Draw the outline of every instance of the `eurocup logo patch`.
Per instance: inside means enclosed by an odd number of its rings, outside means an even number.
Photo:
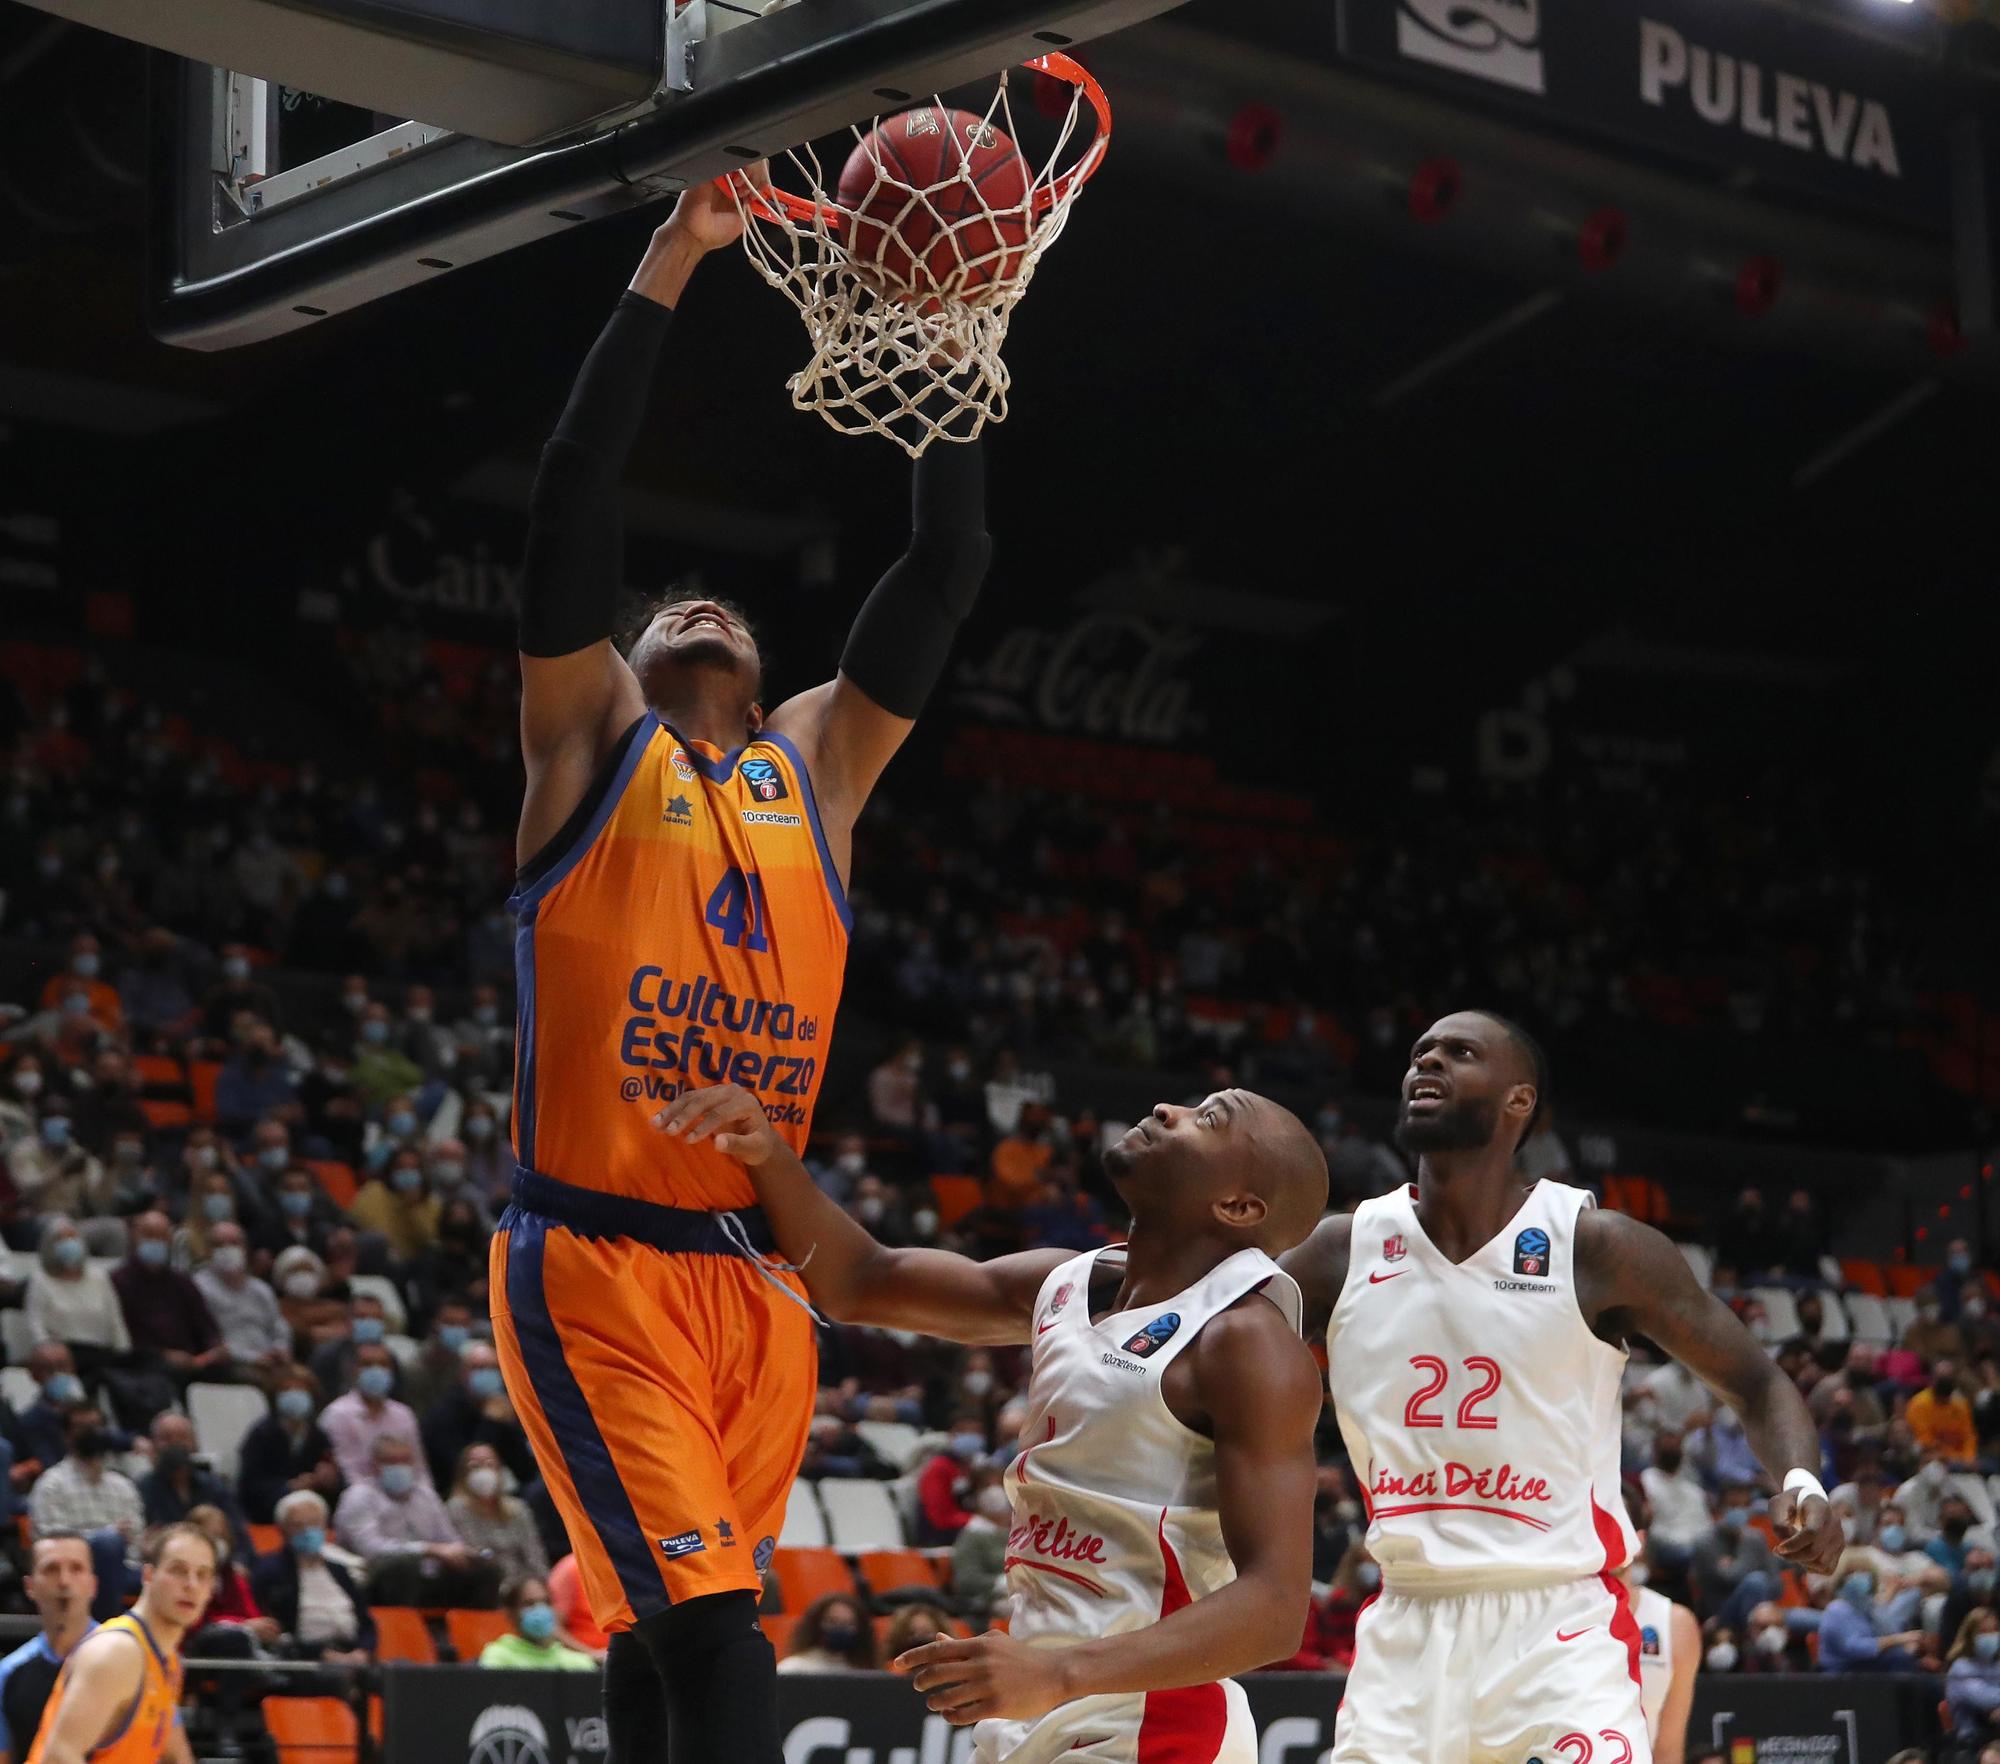
[[[774,762],[767,758],[753,755],[744,759],[740,767],[740,774],[754,797],[763,802],[783,800],[788,794],[782,775]]]
[[[1407,1244],[1404,1235],[1397,1234],[1386,1237],[1383,1244],[1382,1256],[1385,1262],[1394,1263],[1402,1261],[1407,1255]]]
[[[1539,1228],[1528,1228],[1519,1233],[1515,1241],[1513,1264],[1515,1274],[1536,1277],[1545,1277],[1549,1274],[1550,1252],[1550,1241],[1546,1232]]]
[[[1658,1656],[1661,1650],[1659,1632],[1655,1626],[1647,1625],[1641,1629],[1641,1654],[1647,1656]]]
[[[1124,1344],[1124,1351],[1142,1358],[1149,1357],[1174,1336],[1182,1323],[1178,1313],[1166,1313],[1154,1319]]]

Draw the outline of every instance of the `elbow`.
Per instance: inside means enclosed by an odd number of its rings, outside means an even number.
[[[1310,1585],[1303,1583],[1298,1586],[1274,1586],[1260,1602],[1256,1617],[1245,1626],[1245,1654],[1256,1652],[1256,1660],[1251,1665],[1237,1670],[1249,1670],[1289,1659],[1299,1652],[1304,1637],[1310,1601]]]

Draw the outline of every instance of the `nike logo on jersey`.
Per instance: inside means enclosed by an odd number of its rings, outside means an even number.
[[[1390,1273],[1371,1272],[1369,1276],[1369,1284],[1377,1284],[1392,1280],[1410,1272],[1407,1268]]]
[[[1038,1326],[1036,1332],[1038,1337],[1045,1334],[1058,1325],[1055,1320]]]
[[[1585,1628],[1568,1633],[1558,1630],[1555,1637],[1560,1644],[1570,1642],[1589,1632],[1594,1626],[1585,1626]]]

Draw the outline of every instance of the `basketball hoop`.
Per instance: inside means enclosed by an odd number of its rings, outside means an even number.
[[[934,441],[968,442],[1006,415],[1011,376],[1000,355],[1012,314],[1043,255],[1063,231],[1075,198],[1106,156],[1111,130],[1111,108],[1099,83],[1066,54],[1047,53],[1022,65],[1071,89],[1054,145],[1038,170],[1023,160],[993,201],[983,188],[1002,167],[974,156],[1001,152],[1018,161],[1007,72],[982,119],[951,111],[934,98],[934,123],[922,109],[902,114],[940,138],[936,179],[921,178],[883,141],[882,128],[855,128],[856,150],[833,191],[810,144],[787,155],[810,187],[808,196],[779,188],[757,189],[736,173],[726,183],[744,219],[744,249],[758,274],[795,304],[813,346],[810,360],[787,384],[796,408],[815,411],[843,434],[883,434],[916,458]],[[1087,102],[1096,130],[1080,156],[1071,155]]]

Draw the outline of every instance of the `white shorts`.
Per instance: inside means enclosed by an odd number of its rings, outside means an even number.
[[[1386,1591],[1363,1610],[1357,1625],[1357,1653],[1337,1718],[1332,1764],[1652,1764],[1638,1678],[1638,1630],[1622,1593],[1595,1577],[1540,1587],[1437,1596],[1411,1596]]]
[[[1034,1723],[983,1721],[974,1728],[973,1764],[1137,1764],[1143,1731],[1149,1755],[1177,1764],[1258,1764],[1257,1734],[1244,1691],[1232,1680],[1216,1685],[1162,1693],[1090,1697],[1060,1706]],[[1221,1708],[1216,1708],[1212,1692],[1221,1692]]]

